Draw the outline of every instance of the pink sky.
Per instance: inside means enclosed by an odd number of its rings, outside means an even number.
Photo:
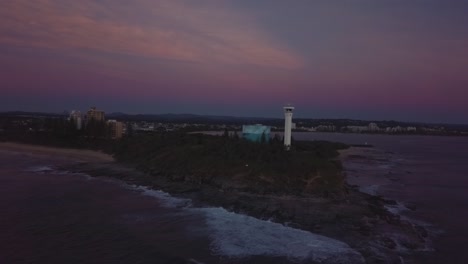
[[[390,119],[439,122],[468,122],[468,105],[465,101],[468,94],[468,8],[467,4],[436,1],[350,1],[343,3],[328,1],[307,1],[291,3],[286,1],[168,0],[103,1],[89,0],[17,0],[0,2],[0,110],[61,111],[65,109],[86,109],[91,103],[110,112],[224,114],[244,116],[280,116],[282,104],[291,103],[297,106],[299,116],[315,118],[324,117],[374,119]]]

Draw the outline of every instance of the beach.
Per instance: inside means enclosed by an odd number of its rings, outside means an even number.
[[[61,148],[52,147],[37,145],[33,145],[10,142],[0,142],[0,150],[8,151],[19,152],[25,153],[33,155],[58,156],[64,159],[74,160],[80,162],[89,162],[93,163],[102,162],[114,162],[114,158],[110,155],[102,152],[90,150]]]

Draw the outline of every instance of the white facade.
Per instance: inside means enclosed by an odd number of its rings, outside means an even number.
[[[287,150],[288,148],[288,151],[291,145],[291,138],[292,122],[292,118],[294,107],[290,106],[285,106],[287,107],[284,107],[285,120],[284,137],[284,144]]]
[[[72,121],[75,126],[77,130],[81,130],[82,128],[82,116],[80,111],[77,111],[73,110],[70,115],[69,120]]]
[[[369,123],[368,127],[369,129],[369,131],[375,132],[380,131],[380,129],[376,123]]]

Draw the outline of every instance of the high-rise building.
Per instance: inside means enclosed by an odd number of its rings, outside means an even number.
[[[110,137],[113,139],[117,139],[122,138],[123,132],[123,123],[115,120],[108,120],[107,123],[107,125],[109,129]]]
[[[104,121],[105,119],[105,115],[104,111],[97,110],[96,107],[91,107],[91,109],[87,111],[86,117],[86,121],[88,122],[92,120],[97,121]]]
[[[77,111],[73,110],[70,115],[69,118],[70,121],[73,122],[74,125],[77,130],[81,130],[82,128],[82,115],[80,111]]]

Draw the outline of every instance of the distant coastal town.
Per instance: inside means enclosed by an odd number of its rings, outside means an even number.
[[[46,129],[51,120],[60,121],[69,121],[73,123],[75,129],[80,130],[86,127],[96,129],[103,128],[105,136],[115,139],[120,138],[126,134],[137,132],[142,133],[179,131],[183,132],[200,131],[222,131],[241,132],[243,125],[261,124],[269,126],[272,132],[284,131],[284,118],[265,118],[197,115],[189,114],[170,114],[150,115],[140,114],[132,115],[120,113],[113,113],[107,114],[96,107],[92,107],[84,113],[75,110],[65,111],[61,114],[26,112],[6,112],[0,113],[0,134],[12,129],[16,130],[41,131]],[[292,124],[292,132],[322,132],[345,133],[392,134],[427,135],[468,136],[468,125],[456,124],[433,124],[390,121],[372,121],[345,119],[324,119],[296,118]]]

